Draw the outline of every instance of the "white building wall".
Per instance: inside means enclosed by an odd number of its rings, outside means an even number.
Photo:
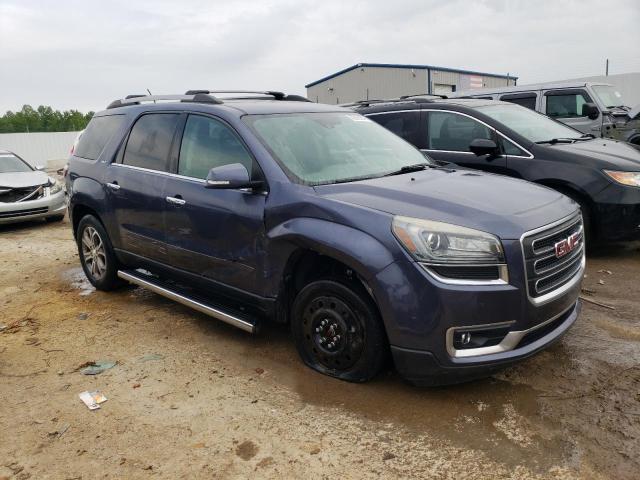
[[[69,156],[70,150],[79,132],[44,132],[42,133],[16,133],[0,134],[0,150],[8,150],[13,152],[34,166],[41,165],[53,170],[62,167]]]

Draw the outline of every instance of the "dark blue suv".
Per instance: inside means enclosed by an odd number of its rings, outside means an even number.
[[[340,107],[315,104],[276,92],[252,92],[221,100],[221,93],[200,90],[172,96],[135,96],[114,102],[91,120],[68,164],[69,210],[84,272],[96,288],[109,291],[125,281],[137,284],[252,333],[266,320],[290,324],[297,349],[306,365],[325,374],[351,381],[366,381],[379,373],[390,353],[400,374],[416,384],[443,384],[484,376],[512,362],[528,357],[558,339],[575,322],[579,309],[578,297],[585,264],[582,220],[577,203],[551,189],[498,175],[439,167],[408,143],[367,118]]]

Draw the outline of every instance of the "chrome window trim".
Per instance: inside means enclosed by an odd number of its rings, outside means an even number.
[[[110,165],[122,168],[126,168],[143,172],[155,174],[162,176],[166,176],[185,180],[200,184],[204,187],[206,184],[206,180],[163,171],[150,169],[129,165],[114,162]],[[248,188],[240,188],[238,189],[227,189],[229,190],[238,191],[246,193],[266,195],[269,193],[265,191],[255,192]]]
[[[419,113],[422,111],[419,109],[411,109],[409,110],[395,110],[391,111],[379,112],[370,113],[363,115],[366,117],[373,116],[390,114],[399,113],[407,113],[412,112]]]
[[[566,222],[577,215],[574,213],[561,219],[551,223],[523,233],[520,238],[520,243],[526,292],[528,298],[531,303],[537,306],[543,305],[552,301],[561,296],[576,285],[581,282],[583,277],[586,266],[586,246],[583,240],[583,248],[581,266],[574,276],[566,283],[557,289],[543,295],[536,297],[532,297],[529,290],[526,262],[524,247],[524,238],[539,232],[549,229]],[[581,215],[578,216],[582,219]]]
[[[502,137],[515,145],[524,152],[525,152],[529,155],[528,156],[516,155],[512,155],[504,154],[508,157],[531,159],[535,158],[533,154],[525,148],[523,147],[512,139],[498,130],[496,128],[496,132]]]
[[[446,333],[446,349],[450,356],[454,358],[465,358],[506,352],[515,349],[522,339],[528,334],[547,325],[562,316],[575,307],[575,303],[562,312],[528,329],[509,332],[498,345],[460,350],[454,348],[453,343],[453,337],[456,331],[461,330],[481,330],[494,327],[497,328],[504,326],[508,326],[515,323],[515,321],[511,321],[488,324],[453,327],[449,328]]]
[[[423,269],[436,280],[439,282],[450,285],[465,286],[484,286],[509,285],[508,264],[437,264],[421,262],[418,262]],[[498,267],[499,271],[499,278],[492,280],[479,280],[453,279],[441,276],[430,268],[432,266],[446,266],[475,267],[486,267],[484,266]]]

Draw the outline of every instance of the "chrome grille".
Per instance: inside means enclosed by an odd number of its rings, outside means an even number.
[[[7,203],[15,203],[28,200],[34,200],[40,198],[44,195],[44,186],[31,186],[33,187],[19,188],[6,188],[0,187],[0,202]]]
[[[537,297],[555,290],[568,282],[581,270],[584,253],[584,237],[582,217],[578,215],[559,224],[542,231],[525,236],[522,240],[528,290],[531,297]],[[573,250],[561,257],[556,256],[556,244],[576,234],[576,244]]]

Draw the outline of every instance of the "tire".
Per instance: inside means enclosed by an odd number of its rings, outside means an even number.
[[[98,290],[107,291],[114,289],[123,284],[117,276],[119,265],[114,253],[108,236],[104,228],[98,219],[92,215],[86,215],[80,221],[78,226],[76,240],[81,263],[83,269],[86,276],[92,285]]]
[[[62,215],[58,215],[54,216],[46,217],[46,222],[51,223],[56,222],[60,222],[64,220],[65,216],[64,214]]]
[[[304,363],[311,368],[326,375],[352,382],[365,382],[376,376],[382,370],[388,355],[388,341],[377,309],[370,297],[359,284],[348,284],[336,279],[327,279],[312,282],[303,288],[296,297],[292,306],[291,327],[296,347]]]

